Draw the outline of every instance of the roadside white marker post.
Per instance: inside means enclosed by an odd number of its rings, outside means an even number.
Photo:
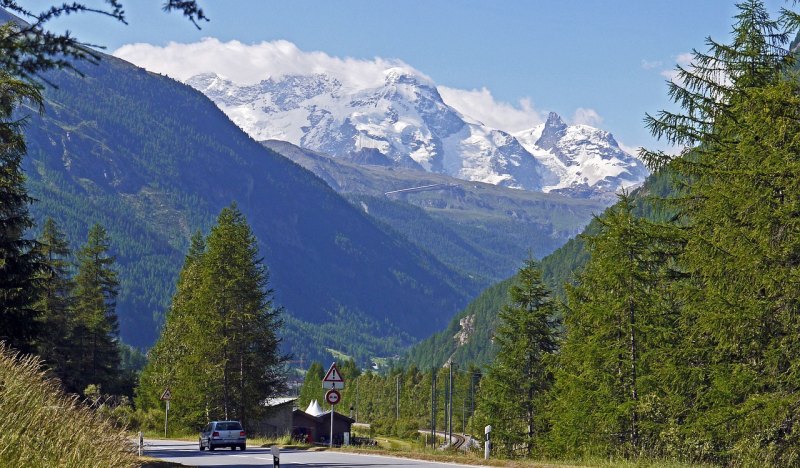
[[[488,460],[490,455],[491,447],[490,434],[492,429],[492,425],[488,425],[486,426],[485,427],[485,459]]]
[[[273,467],[275,468],[279,468],[280,464],[280,450],[278,446],[271,446],[271,452],[273,459]]]
[[[341,401],[341,395],[336,389],[344,389],[344,380],[339,372],[335,361],[331,365],[322,381],[323,389],[327,388],[329,389],[325,396],[326,400],[330,405],[331,409],[330,413],[331,423],[330,428],[329,447],[333,448],[333,431],[334,427],[333,423],[334,417],[334,406]]]
[[[138,433],[138,456],[142,457],[143,451],[143,434],[140,430]]]

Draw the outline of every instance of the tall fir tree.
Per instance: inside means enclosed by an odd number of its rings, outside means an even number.
[[[90,384],[100,385],[102,389],[113,392],[116,388],[120,358],[117,344],[119,332],[118,320],[116,313],[116,299],[119,289],[117,274],[113,267],[115,260],[110,254],[110,240],[105,229],[100,224],[96,224],[89,229],[87,242],[77,253],[78,266],[75,281],[75,315],[74,342],[80,352],[76,364],[77,377],[74,386],[82,391]]]
[[[74,325],[73,291],[74,283],[71,276],[72,262],[72,251],[63,233],[52,218],[46,218],[37,246],[45,266],[40,275],[42,286],[41,295],[36,307],[39,312],[42,332],[38,342],[38,354],[63,382],[69,391],[76,392],[82,390],[71,387],[70,383],[74,378],[74,370],[71,366],[75,359],[72,343],[72,329]]]
[[[544,413],[544,394],[549,390],[553,379],[551,370],[552,358],[558,347],[556,314],[557,309],[542,281],[541,272],[535,261],[528,259],[518,273],[516,281],[509,289],[510,303],[501,310],[494,340],[498,355],[489,367],[487,375],[481,383],[481,395],[479,410],[483,420],[492,425],[493,445],[510,456],[531,456],[537,440],[547,429]]]
[[[711,41],[709,54],[695,53],[694,68],[679,71],[677,82],[670,85],[670,94],[683,111],[648,119],[654,134],[673,142],[690,145],[679,158],[644,152],[652,168],[667,164],[687,183],[682,196],[669,200],[679,211],[687,245],[678,260],[690,279],[681,283],[680,299],[684,304],[681,320],[684,339],[682,348],[681,385],[687,410],[681,415],[681,438],[687,453],[697,449],[700,440],[703,448],[697,456],[723,463],[793,465],[800,459],[800,437],[795,423],[800,401],[797,397],[797,325],[798,295],[797,278],[798,201],[800,197],[797,134],[798,85],[796,75],[789,70],[795,61],[787,46],[798,26],[798,15],[785,10],[777,21],[770,18],[762,1],[750,0],[740,4],[731,43],[722,45]]]
[[[202,294],[216,321],[215,336],[218,347],[216,358],[221,364],[221,416],[238,418],[244,425],[250,419],[263,413],[262,401],[281,392],[285,386],[284,364],[288,358],[279,352],[280,339],[275,332],[283,325],[280,316],[281,310],[273,306],[273,291],[268,288],[268,272],[258,254],[257,241],[243,215],[234,203],[221,212],[207,239],[207,248],[203,260],[205,278]]]
[[[213,395],[219,392],[212,389],[214,370],[219,365],[206,357],[215,352],[216,342],[209,339],[208,332],[213,323],[208,310],[201,305],[199,295],[203,275],[201,263],[205,252],[205,240],[199,231],[193,235],[176,287],[176,291],[166,315],[159,339],[149,352],[147,364],[141,373],[137,390],[137,406],[144,408],[154,408],[161,404],[158,398],[167,387],[172,390],[172,405],[176,423],[188,428],[203,425],[208,421]]]
[[[205,240],[198,233],[193,239],[160,338],[150,353],[150,361],[142,374],[136,400],[144,409],[156,407],[159,396],[166,386],[172,389],[176,413],[186,428],[194,428],[212,419],[239,419],[245,427],[265,413],[262,401],[285,390],[285,363],[287,359],[279,350],[280,309],[273,306],[267,270],[258,254],[257,242],[241,212],[233,205],[222,210],[215,225]]]
[[[0,71],[0,339],[12,347],[24,352],[34,352],[39,332],[35,303],[39,293],[38,275],[42,267],[41,260],[33,240],[26,237],[28,230],[34,225],[27,210],[31,200],[27,193],[21,160],[27,152],[22,130],[26,120],[17,118],[15,112],[22,103],[30,102],[41,109],[42,97],[36,86],[14,78],[5,72]]]
[[[661,383],[669,372],[675,345],[679,310],[669,291],[672,286],[674,256],[680,245],[671,235],[665,235],[654,225],[634,215],[634,201],[624,193],[619,202],[598,219],[599,233],[585,238],[591,257],[576,286],[568,288],[568,302],[565,319],[567,333],[562,349],[550,411],[553,428],[550,439],[555,451],[600,451],[612,454],[637,454],[643,448],[655,445],[664,422],[659,412],[664,395]]]

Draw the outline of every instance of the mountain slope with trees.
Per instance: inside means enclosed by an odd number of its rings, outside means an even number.
[[[452,318],[447,328],[413,346],[406,355],[407,362],[423,367],[432,365],[441,366],[451,357],[457,362],[470,362],[483,367],[493,360],[497,351],[492,342],[492,337],[498,324],[498,312],[509,302],[508,289],[515,279],[515,275],[485,289],[466,307]],[[598,232],[601,224],[594,218],[581,234],[571,239],[541,260],[542,280],[553,293],[555,302],[566,301],[566,286],[575,282],[590,258],[585,238]],[[678,190],[673,173],[666,169],[649,176],[645,184],[629,195],[634,214],[655,221],[664,221],[675,215],[671,207],[653,203],[654,199],[666,196]]]
[[[450,267],[481,280],[485,286],[508,277],[518,269],[520,260],[529,254],[541,259],[578,233],[594,214],[601,212],[609,203],[604,199],[574,199],[562,195],[518,190],[480,182],[466,181],[445,175],[398,167],[381,161],[379,151],[364,149],[347,157],[335,157],[296,146],[286,142],[271,140],[261,143],[314,172],[335,190],[371,216],[385,223]]]
[[[673,190],[643,202],[623,194],[619,203],[598,218],[582,242],[589,259],[566,287],[563,338],[553,370],[554,381],[543,410],[544,430],[533,443],[544,456],[641,460],[665,458],[690,463],[729,466],[796,466],[800,457],[798,430],[798,346],[800,203],[800,84],[790,40],[800,27],[800,14],[783,9],[778,18],[771,18],[762,0],[739,2],[729,43],[708,40],[707,52],[693,51],[692,65],[677,69],[677,78],[667,86],[678,111],[661,111],[645,120],[654,135],[685,148],[679,155],[642,151],[649,166],[669,177]],[[520,427],[515,436],[530,434],[530,428]],[[527,412],[521,407],[515,417],[524,418]]]
[[[87,236],[87,227],[97,222],[107,227],[120,268],[118,310],[122,340],[140,347],[153,344],[192,232],[209,228],[216,212],[234,201],[251,222],[277,292],[275,302],[287,306],[287,341],[290,347],[311,339],[308,335],[324,325],[329,333],[313,338],[314,348],[298,348],[300,353],[323,357],[326,347],[353,353],[366,360],[372,353],[396,354],[404,345],[437,329],[478,289],[473,281],[432,260],[425,252],[378,224],[344,200],[317,177],[247,137],[205,97],[183,84],[145,71],[106,55],[98,66],[79,64],[86,77],[59,71],[45,76],[59,88],[45,88],[46,111],[42,116],[32,115],[27,129],[28,155],[24,162],[30,193],[38,201],[30,208],[35,219],[54,218],[71,244]],[[400,336],[385,342],[374,337]],[[350,340],[336,340],[339,332]]]

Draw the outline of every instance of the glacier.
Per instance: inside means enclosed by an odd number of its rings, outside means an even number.
[[[550,113],[545,123],[524,131],[511,133],[484,125],[479,121],[460,112],[445,102],[431,79],[405,67],[388,67],[383,72],[383,76],[360,83],[349,83],[323,72],[268,77],[255,84],[238,84],[216,73],[203,73],[187,79],[186,83],[212,99],[231,120],[257,141],[282,140],[305,148],[354,161],[388,161],[397,166],[444,174],[464,180],[484,182],[524,190],[560,193],[570,197],[591,198],[609,197],[620,190],[641,184],[649,172],[640,160],[622,150],[611,133],[586,125],[567,125],[556,113]]]

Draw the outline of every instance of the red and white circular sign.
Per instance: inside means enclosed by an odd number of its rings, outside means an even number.
[[[341,397],[340,393],[336,390],[334,389],[330,389],[332,390],[327,391],[325,395],[325,398],[328,403],[332,405],[335,405],[340,402],[341,398]]]

